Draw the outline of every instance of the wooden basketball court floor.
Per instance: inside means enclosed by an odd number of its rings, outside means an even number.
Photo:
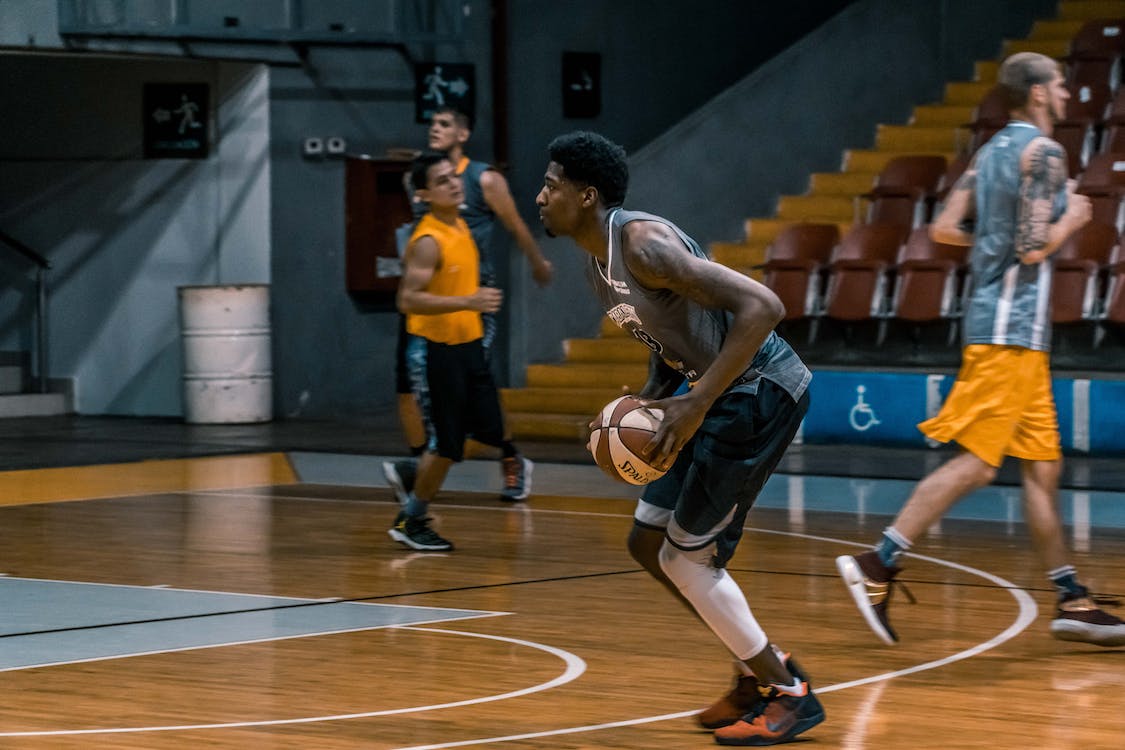
[[[458,547],[447,555],[404,550],[385,535],[397,507],[379,472],[381,456],[295,451],[5,471],[0,480],[0,748],[511,748],[703,748],[715,746],[709,734],[695,728],[691,715],[729,688],[730,662],[712,636],[635,565],[623,549],[635,493],[583,463],[537,463],[532,500],[514,506],[496,501],[499,475],[493,462],[470,461],[455,468],[436,513],[439,527]],[[904,575],[917,603],[898,597],[891,612],[903,642],[883,647],[863,624],[835,573],[834,556],[869,546],[906,496],[910,480],[781,473],[770,480],[731,568],[772,640],[799,657],[826,707],[828,719],[806,735],[809,748],[1119,748],[1125,745],[1125,651],[1055,641],[1046,633],[1054,601],[1019,523],[1018,489],[1001,485],[974,494],[917,546]],[[1101,593],[1125,595],[1125,493],[1108,489],[1064,490],[1063,511],[1079,570]]]

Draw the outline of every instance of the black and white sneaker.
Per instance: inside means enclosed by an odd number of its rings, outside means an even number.
[[[405,512],[400,512],[396,517],[394,524],[388,531],[388,535],[396,541],[412,549],[425,552],[448,551],[453,550],[453,544],[439,535],[429,527],[430,518],[425,516],[415,517],[407,516]]]

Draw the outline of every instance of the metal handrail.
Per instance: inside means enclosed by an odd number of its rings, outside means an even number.
[[[37,388],[40,393],[46,393],[48,389],[47,350],[47,324],[46,271],[52,267],[47,259],[24,244],[0,230],[0,242],[37,266],[36,271],[36,374]]]

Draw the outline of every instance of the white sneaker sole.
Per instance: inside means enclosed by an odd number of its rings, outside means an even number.
[[[417,542],[404,533],[395,528],[390,528],[387,533],[394,540],[412,549],[425,552],[446,551],[452,550],[452,544],[440,545],[424,545]]]
[[[1053,637],[1060,640],[1075,642],[1081,642],[1106,647],[1125,646],[1125,626],[1119,625],[1098,625],[1063,619],[1051,621],[1050,630]]]
[[[855,603],[871,630],[887,645],[895,645],[896,642],[882,625],[869,600],[865,578],[852,556],[843,555],[836,558],[836,567]]]

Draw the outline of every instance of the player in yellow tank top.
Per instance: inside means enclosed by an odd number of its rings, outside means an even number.
[[[398,308],[406,317],[406,329],[413,336],[411,345],[424,346],[425,371],[418,377],[425,382],[413,384],[423,406],[430,433],[425,452],[421,455],[412,491],[403,493],[401,510],[388,532],[391,538],[416,551],[450,551],[454,546],[429,527],[428,506],[441,487],[451,465],[463,459],[464,442],[468,436],[518,458],[515,447],[505,439],[499,396],[484,352],[481,314],[499,311],[503,292],[480,284],[478,251],[467,224],[459,217],[459,207],[465,198],[461,179],[445,153],[427,153],[417,159],[411,175],[417,196],[429,205],[429,212],[420,219],[404,256],[404,269],[397,297]]]
[[[419,220],[410,240],[411,249],[423,238],[430,238],[440,249],[440,257],[425,288],[426,293],[454,300],[471,298],[479,289],[479,255],[467,225],[459,216],[454,215],[451,220],[444,220],[429,212]],[[407,314],[407,332],[447,345],[465,343],[483,337],[481,314],[478,310],[467,307],[437,314]]]

